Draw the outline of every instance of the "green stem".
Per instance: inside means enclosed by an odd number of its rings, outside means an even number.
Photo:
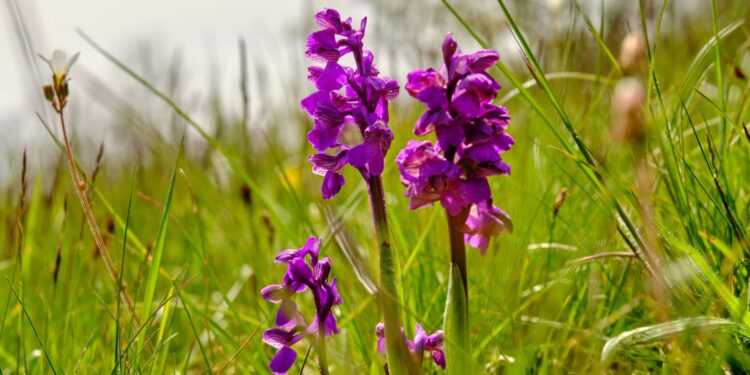
[[[318,362],[321,375],[327,375],[329,374],[327,362],[327,350],[325,340],[325,330],[323,326],[322,327],[323,322],[320,322],[318,343],[317,348],[318,358]]]
[[[390,245],[389,234],[382,180],[380,176],[370,176],[368,183],[376,237],[379,253],[380,283],[379,298],[384,317],[387,359],[389,368],[389,373],[394,375],[409,374],[418,374],[419,370],[405,347],[401,332],[400,301],[397,288],[393,253]]]
[[[464,225],[468,212],[464,211],[457,215],[451,215],[447,213],[451,253],[450,273],[448,287],[448,294],[446,300],[444,323],[444,328],[446,343],[446,362],[448,374],[455,374],[472,373],[471,352],[469,334],[468,293],[468,287],[465,244],[464,239],[464,233],[460,230]]]
[[[108,250],[102,236],[94,217],[84,190],[85,186],[85,182],[80,177],[76,165],[68,135],[62,105],[58,112],[60,124],[62,132],[64,149],[69,171],[73,180],[79,201],[98,250],[105,264],[110,277],[116,285],[120,292],[121,297],[125,303],[128,310],[131,315],[137,329],[141,323],[135,311],[134,305],[127,291],[118,276]],[[59,102],[62,103],[64,98],[58,97]]]
[[[446,212],[448,221],[451,255],[451,264],[456,266],[459,271],[464,289],[464,296],[468,301],[468,284],[467,275],[466,254],[464,238],[464,233],[458,229],[464,225],[466,215],[461,214],[457,215],[451,215]]]

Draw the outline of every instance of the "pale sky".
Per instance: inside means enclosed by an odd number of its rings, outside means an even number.
[[[34,84],[32,70],[24,60],[11,14],[11,1],[19,6],[32,36],[35,52],[49,56],[54,49],[61,49],[69,53],[82,52],[72,72],[74,86],[76,70],[85,70],[104,82],[110,77],[116,82],[129,81],[75,32],[79,27],[106,49],[132,67],[140,62],[133,52],[140,43],[148,41],[157,56],[168,60],[177,49],[182,55],[182,67],[194,81],[186,87],[205,92],[212,83],[223,91],[236,90],[238,71],[238,37],[244,37],[248,46],[249,61],[264,65],[275,79],[284,79],[295,62],[304,56],[296,49],[303,48],[304,40],[289,42],[292,30],[313,29],[312,15],[318,8],[335,7],[357,19],[365,15],[367,9],[359,2],[340,0],[329,1],[287,0],[157,0],[2,0],[0,6],[0,80],[3,84],[0,98],[0,187],[11,163],[17,163],[18,157],[9,158],[8,154],[19,155],[24,146],[29,146],[32,154],[35,147],[46,144],[50,139],[34,114],[41,109],[39,88]],[[38,65],[37,78],[42,81],[48,80],[49,74],[45,63],[34,56]],[[280,96],[282,91],[276,86],[263,95]],[[218,67],[219,82],[211,82]],[[96,129],[102,138],[110,137],[101,129]]]

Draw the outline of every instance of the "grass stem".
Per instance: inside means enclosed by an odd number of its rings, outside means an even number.
[[[87,198],[85,192],[85,183],[80,177],[76,167],[71,145],[68,136],[64,113],[62,107],[58,112],[62,132],[64,149],[69,170],[74,183],[76,192],[81,205],[89,227],[93,236],[98,250],[107,268],[109,274],[114,283],[118,283],[119,278],[115,269],[107,248],[92,212]],[[123,284],[118,285],[119,292],[125,304],[135,323],[136,327],[140,326],[140,321],[135,311],[134,305],[127,292]]]

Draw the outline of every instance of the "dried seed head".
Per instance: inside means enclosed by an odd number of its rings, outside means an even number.
[[[612,133],[615,138],[622,141],[634,143],[641,143],[645,135],[645,108],[646,94],[645,89],[641,81],[635,78],[625,78],[616,85],[612,101],[612,110],[613,124]]]
[[[565,201],[567,196],[567,187],[566,189],[565,187],[561,189],[556,198],[553,205],[553,217],[556,217]]]
[[[640,32],[630,32],[623,40],[618,61],[624,74],[633,74],[641,70],[645,67],[646,61],[645,56],[646,46],[645,39]]]

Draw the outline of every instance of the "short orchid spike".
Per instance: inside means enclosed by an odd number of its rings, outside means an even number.
[[[512,168],[502,160],[501,155],[512,147],[514,140],[506,131],[511,120],[507,108],[493,104],[501,86],[486,70],[499,61],[499,54],[493,50],[482,50],[472,53],[462,53],[452,35],[448,33],[442,46],[443,64],[439,69],[429,68],[409,72],[405,89],[410,95],[425,105],[426,111],[415,123],[414,134],[421,137],[434,132],[437,142],[411,140],[397,157],[402,182],[406,187],[405,195],[410,198],[410,208],[413,209],[440,202],[450,216],[458,218],[461,224],[458,230],[464,233],[465,243],[477,248],[484,254],[488,246],[490,238],[512,228],[509,215],[494,205],[487,178],[496,175],[509,175]]]
[[[325,9],[314,17],[320,28],[308,36],[306,54],[312,61],[323,64],[308,67],[308,78],[317,90],[301,101],[301,106],[313,120],[313,128],[308,134],[308,140],[317,153],[309,158],[314,173],[324,176],[322,194],[324,199],[330,199],[338,193],[345,182],[341,169],[348,164],[357,169],[367,181],[372,176],[380,176],[384,168],[384,160],[393,139],[393,134],[388,126],[389,119],[388,104],[399,94],[399,86],[396,81],[387,77],[381,77],[375,65],[372,52],[363,48],[363,40],[365,33],[366,19],[362,20],[358,29],[353,26],[351,18],[343,19],[335,9]],[[360,142],[353,144],[344,141],[350,138],[344,135],[350,130],[359,135]],[[350,54],[355,66],[344,65],[341,58]]]
[[[425,352],[429,352],[434,363],[442,369],[445,369],[446,365],[444,346],[443,330],[438,330],[429,336],[419,323],[416,323],[415,336],[412,341],[407,338],[403,328],[401,330],[403,340],[410,352],[415,358],[420,365],[422,363]],[[384,327],[382,323],[376,325],[375,333],[378,338],[377,348],[380,354],[385,354],[385,350],[386,344]]]
[[[268,367],[276,374],[287,372],[295,362],[298,353],[291,347],[306,337],[311,337],[319,349],[324,353],[325,338],[339,332],[332,308],[343,303],[338,290],[335,276],[330,279],[332,264],[327,257],[319,258],[320,238],[310,237],[302,248],[282,250],[275,258],[275,262],[286,265],[287,269],[280,284],[271,284],[262,289],[261,294],[265,300],[280,305],[275,320],[276,327],[266,330],[262,341],[278,350]],[[304,292],[310,291],[316,308],[316,314],[310,321],[306,320],[291,297]],[[319,354],[321,371],[326,368],[325,357]]]

